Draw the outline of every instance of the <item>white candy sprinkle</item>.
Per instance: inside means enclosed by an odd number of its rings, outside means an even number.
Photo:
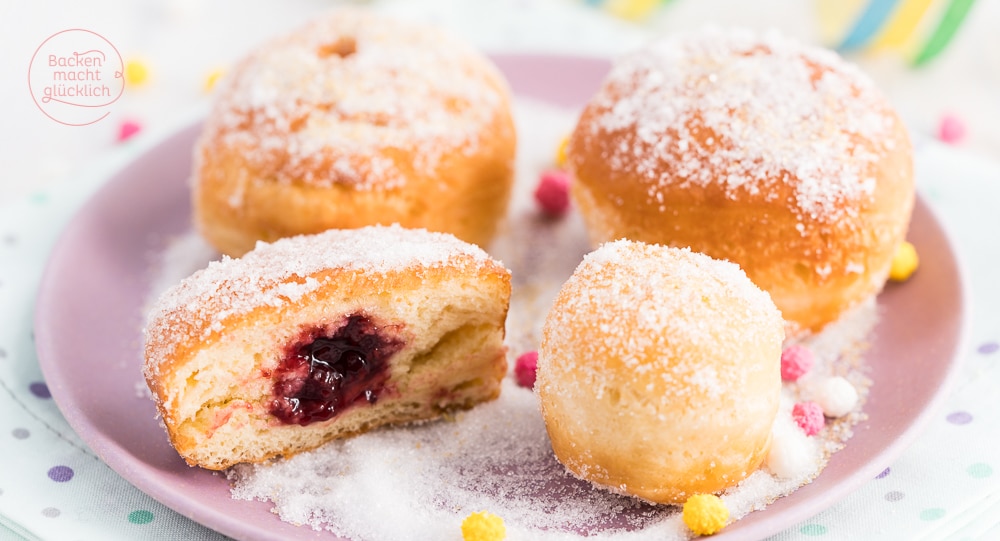
[[[843,377],[835,376],[816,383],[812,391],[814,401],[818,403],[826,416],[835,418],[843,416],[852,411],[857,404],[859,398],[858,393],[854,386]]]
[[[776,420],[772,435],[771,445],[766,461],[767,468],[780,479],[794,479],[806,477],[815,473],[817,458],[817,450],[816,445],[788,416],[788,411],[782,411]]]

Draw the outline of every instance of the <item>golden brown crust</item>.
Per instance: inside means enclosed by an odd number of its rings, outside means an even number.
[[[512,184],[516,138],[507,86],[499,72],[484,56],[437,30],[399,22],[358,10],[340,10],[300,31],[265,45],[242,63],[222,89],[199,142],[193,184],[195,223],[207,239],[221,251],[235,257],[253,248],[257,240],[272,241],[285,236],[375,224],[397,224],[451,233],[466,241],[486,246],[506,209]],[[324,43],[349,38],[354,47],[348,55],[328,54]]]
[[[389,268],[326,268],[309,273],[291,275],[275,281],[233,273],[231,279],[200,287],[200,292],[181,297],[178,302],[166,302],[147,330],[145,377],[173,446],[188,463],[211,469],[223,469],[239,462],[258,462],[311,449],[331,439],[360,433],[382,425],[432,419],[451,409],[466,408],[497,396],[507,367],[503,337],[510,292],[510,274],[500,264],[475,253],[454,253],[436,264],[419,263]],[[305,330],[331,325],[357,314],[370,318],[381,331],[404,344],[390,359],[388,390],[375,405],[349,408],[332,419],[303,426],[282,424],[270,411],[273,394],[272,374]],[[231,291],[249,287],[293,291],[305,284],[315,284],[291,302],[275,302],[276,297],[260,295],[258,304],[248,309],[235,309],[246,304]],[[238,267],[240,260],[232,260],[230,267]]]
[[[587,257],[561,289],[544,325],[536,386],[555,455],[572,473],[609,489],[659,503],[681,503],[692,494],[717,492],[735,485],[758,467],[766,454],[781,387],[779,368],[783,334],[781,318],[771,301],[733,265],[690,252],[626,241],[606,244]]]
[[[679,57],[674,76],[690,83],[689,95],[673,96],[665,91],[643,94],[619,72],[585,108],[567,148],[568,160],[576,180],[571,189],[595,244],[620,237],[687,248],[738,263],[753,281],[770,293],[784,316],[795,328],[816,331],[883,288],[893,252],[905,236],[914,199],[911,144],[899,118],[863,77],[836,60],[780,41],[762,49],[721,37],[721,61],[713,47],[671,44]],[[802,117],[747,105],[725,114],[729,121],[708,121],[720,115],[716,108],[738,100],[762,79],[771,77],[790,102],[801,95],[807,115]],[[701,88],[702,63],[715,66],[715,61],[757,67],[751,82],[725,79],[725,67],[717,67],[719,78]],[[676,117],[656,124],[638,113],[635,119],[622,117],[621,109],[646,107],[675,108]],[[731,95],[717,87],[732,85]],[[799,63],[801,72],[785,66]],[[788,70],[777,75],[767,70]]]

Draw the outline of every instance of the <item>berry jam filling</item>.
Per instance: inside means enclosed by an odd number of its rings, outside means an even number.
[[[319,328],[308,331],[288,348],[286,355],[272,375],[273,386],[270,413],[286,424],[304,425],[327,420],[357,404],[376,402],[383,391],[389,375],[389,358],[403,346],[402,341],[387,335],[368,316],[356,314],[348,317],[343,325],[331,332],[329,328]]]

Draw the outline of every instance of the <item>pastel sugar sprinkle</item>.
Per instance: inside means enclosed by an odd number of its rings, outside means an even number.
[[[795,381],[808,372],[812,367],[815,361],[813,353],[810,349],[802,345],[795,344],[784,349],[781,356],[781,376],[784,381]]]
[[[610,14],[631,21],[639,21],[649,16],[658,6],[661,0],[605,0],[604,7]]]
[[[542,173],[534,193],[535,199],[542,211],[546,214],[553,217],[559,217],[564,215],[570,207],[569,186],[569,174],[560,170],[550,170]]]
[[[917,269],[919,265],[919,258],[913,244],[905,241],[898,246],[893,258],[891,265],[889,277],[892,281],[900,282],[908,280]]]
[[[463,520],[461,528],[464,541],[503,541],[506,537],[506,529],[502,518],[498,516],[485,511],[476,512],[471,514]]]
[[[957,144],[966,136],[966,128],[964,122],[959,118],[952,114],[944,114],[941,119],[938,128],[938,138],[943,142],[949,144]]]
[[[698,494],[691,497],[684,503],[682,517],[685,524],[697,535],[711,535],[721,530],[729,519],[729,511],[725,504],[719,497],[712,494]]]
[[[808,436],[812,436],[820,432],[825,424],[825,419],[823,411],[819,404],[812,402],[799,402],[793,407],[792,414],[794,420],[803,430]]]
[[[560,168],[564,166],[567,160],[567,148],[569,141],[569,136],[567,135],[561,139],[557,149],[555,160],[555,164]]]
[[[141,131],[142,125],[138,122],[134,120],[125,120],[120,124],[117,136],[117,141],[123,142],[129,139]]]
[[[149,75],[149,70],[146,63],[138,59],[129,59],[125,64],[123,73],[126,83],[131,86],[139,86],[147,82]]]
[[[531,351],[523,354],[518,357],[515,364],[515,377],[519,386],[527,388],[533,388],[536,380],[538,353],[537,351]]]
[[[772,430],[772,442],[765,462],[767,469],[779,479],[792,480],[807,477],[815,472],[815,466],[818,449],[816,443],[816,438],[809,438],[803,430],[799,429],[795,420],[787,409],[780,412]]]
[[[854,386],[843,377],[835,376],[822,381],[814,388],[814,399],[821,407],[825,415],[834,418],[843,416],[852,411],[858,402],[859,396]]]
[[[215,87],[218,82],[224,74],[224,69],[218,68],[211,71],[207,74],[203,83],[203,91],[207,93],[211,92]]]

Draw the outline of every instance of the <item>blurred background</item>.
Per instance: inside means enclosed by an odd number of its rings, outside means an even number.
[[[0,204],[81,172],[108,156],[125,154],[140,141],[162,136],[203,113],[210,99],[212,82],[253,45],[304,22],[318,13],[341,3],[364,4],[402,16],[435,22],[461,35],[486,51],[534,51],[609,56],[634,48],[650,36],[714,24],[778,30],[808,42],[838,49],[872,76],[904,117],[918,143],[926,139],[941,139],[981,159],[1000,160],[1000,31],[1000,0],[378,0],[342,2],[331,0],[150,0],[30,1],[4,0],[0,7],[0,35],[5,43],[0,53],[0,109]],[[121,54],[125,67],[126,89],[104,120],[82,128],[62,125],[43,115],[34,104],[26,82],[30,61],[37,48],[54,33],[71,28],[86,29],[104,36]]]

